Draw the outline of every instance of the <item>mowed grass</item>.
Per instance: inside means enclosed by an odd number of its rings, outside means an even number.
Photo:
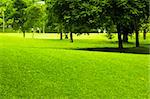
[[[112,40],[107,39],[104,34],[98,34],[75,36],[74,43],[70,43],[69,40],[59,40],[59,35],[55,34],[50,35],[48,34],[35,34],[35,39],[31,38],[31,34],[27,34],[27,39],[21,38],[22,34],[2,34],[1,32],[0,37],[0,99],[28,99],[67,99],[148,99],[148,95],[150,94],[149,88],[149,66],[150,56],[147,54],[135,54],[123,53],[84,51],[72,50],[78,48],[117,47],[117,41],[116,37]],[[140,39],[141,45],[143,47],[149,47],[150,35],[148,35],[146,40]],[[125,44],[124,43],[125,47],[134,47],[135,38],[128,40],[133,43]]]

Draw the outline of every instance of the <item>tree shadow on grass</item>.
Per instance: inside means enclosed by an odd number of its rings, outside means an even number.
[[[109,42],[111,41],[106,41],[107,43],[118,44],[118,41],[113,41]],[[133,42],[123,42],[123,44],[136,44]]]
[[[150,48],[146,47],[137,47],[139,48],[133,47],[125,48],[121,49],[112,47],[105,47],[103,48],[78,48],[74,50],[80,50],[91,51],[104,52],[112,52],[125,53],[139,54],[150,54]]]

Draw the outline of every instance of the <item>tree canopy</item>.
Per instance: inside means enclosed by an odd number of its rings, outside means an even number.
[[[131,33],[135,31],[136,35],[136,46],[138,47],[139,45],[138,32],[142,24],[146,23],[149,17],[149,1],[147,0],[105,0],[101,1],[97,0],[57,0],[47,0],[48,7],[49,13],[53,13],[54,16],[57,17],[57,21],[56,21],[53,23],[63,24],[65,32],[66,31],[78,32],[81,33],[85,31],[83,30],[91,31],[89,30],[94,29],[101,28],[109,30],[110,32],[112,27],[116,27],[118,34],[119,48],[123,48],[122,43],[122,39],[121,35],[124,34],[128,34],[129,32]]]
[[[14,29],[17,30],[25,31],[35,27],[43,28],[43,32],[45,28],[46,27],[50,27],[58,32],[63,32],[78,33],[82,34],[83,33],[92,32],[92,30],[98,30],[96,29],[106,30],[109,35],[112,31],[116,31],[118,34],[119,48],[123,48],[122,40],[123,41],[128,42],[128,34],[131,34],[135,32],[136,36],[136,47],[139,47],[139,31],[144,28],[144,32],[149,30],[148,29],[150,21],[149,14],[149,0],[44,0],[46,1],[40,0],[1,0],[0,3],[0,12],[3,12],[3,19],[0,16],[0,23],[5,22],[9,25],[10,23]],[[5,13],[6,17],[4,17]],[[44,3],[41,2],[43,1]],[[123,39],[122,37],[123,34]]]

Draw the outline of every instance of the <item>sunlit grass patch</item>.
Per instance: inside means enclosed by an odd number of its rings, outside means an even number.
[[[106,99],[113,98],[126,99],[124,98],[132,99],[134,98],[139,99],[143,99],[148,97],[149,91],[148,92],[149,80],[148,76],[149,72],[148,69],[150,56],[147,54],[139,54],[108,52],[101,52],[78,50],[71,50],[78,48],[93,48],[102,47],[100,48],[109,47],[117,47],[116,39],[112,40],[108,40],[102,37],[105,35],[91,35],[88,37],[93,39],[86,39],[87,35],[78,36],[72,44],[69,40],[59,40],[59,34],[57,39],[41,39],[43,38],[36,39],[28,38],[24,39],[20,34],[19,38],[16,33],[14,37],[13,34],[0,34],[0,94],[0,98],[4,99],[8,99],[12,97],[19,98],[26,98],[30,97],[37,98],[42,98],[40,97],[55,99],[60,97],[63,99],[67,98],[72,99],[76,98],[83,99],[94,99],[98,98]],[[146,41],[141,40],[141,45],[146,47],[149,43],[149,35]],[[134,47],[134,38],[130,44],[125,44],[126,47]],[[56,35],[55,33],[51,35]]]

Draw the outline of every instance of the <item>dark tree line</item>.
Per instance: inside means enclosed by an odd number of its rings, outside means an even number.
[[[25,38],[25,32],[32,29],[33,28],[40,27],[40,31],[41,30],[45,31],[45,27],[49,27],[55,30],[60,33],[60,39],[63,39],[63,33],[65,33],[65,37],[67,40],[69,35],[70,37],[71,42],[73,42],[73,34],[77,34],[78,35],[84,33],[88,31],[90,32],[94,29],[99,29],[104,30],[106,29],[109,36],[111,36],[111,32],[115,29],[118,35],[118,45],[121,50],[123,47],[123,42],[128,42],[128,36],[131,34],[135,33],[136,37],[136,47],[139,47],[139,32],[142,28],[143,32],[143,38],[146,39],[146,34],[148,31],[149,26],[150,22],[149,13],[149,7],[150,1],[148,0],[46,0],[44,5],[40,4],[41,5],[37,5],[39,1],[44,1],[44,0],[1,0],[0,3],[0,11],[4,11],[3,12],[7,17],[3,19],[3,25],[5,21],[9,23],[10,23],[13,28],[13,29],[22,31]],[[3,9],[1,10],[4,6],[5,10]],[[123,34],[123,39],[122,37]]]
[[[63,25],[63,28],[60,29],[64,31],[70,33],[70,36],[72,43],[73,41],[72,33],[83,33],[84,30],[90,31],[91,29],[102,28],[108,29],[108,33],[110,29],[111,31],[112,26],[115,25],[118,35],[118,45],[121,50],[123,47],[123,42],[128,42],[128,35],[134,33],[135,31],[136,37],[136,47],[139,47],[139,32],[143,24],[148,24],[149,22],[149,0],[102,0],[104,1],[98,0],[47,0],[48,11],[50,12],[49,16],[50,15],[54,14],[56,21],[51,22],[52,16],[50,18],[51,26],[53,22],[58,24],[56,25]],[[146,34],[146,28],[143,33]],[[122,37],[123,34],[123,39]],[[61,38],[62,40],[62,35]]]

